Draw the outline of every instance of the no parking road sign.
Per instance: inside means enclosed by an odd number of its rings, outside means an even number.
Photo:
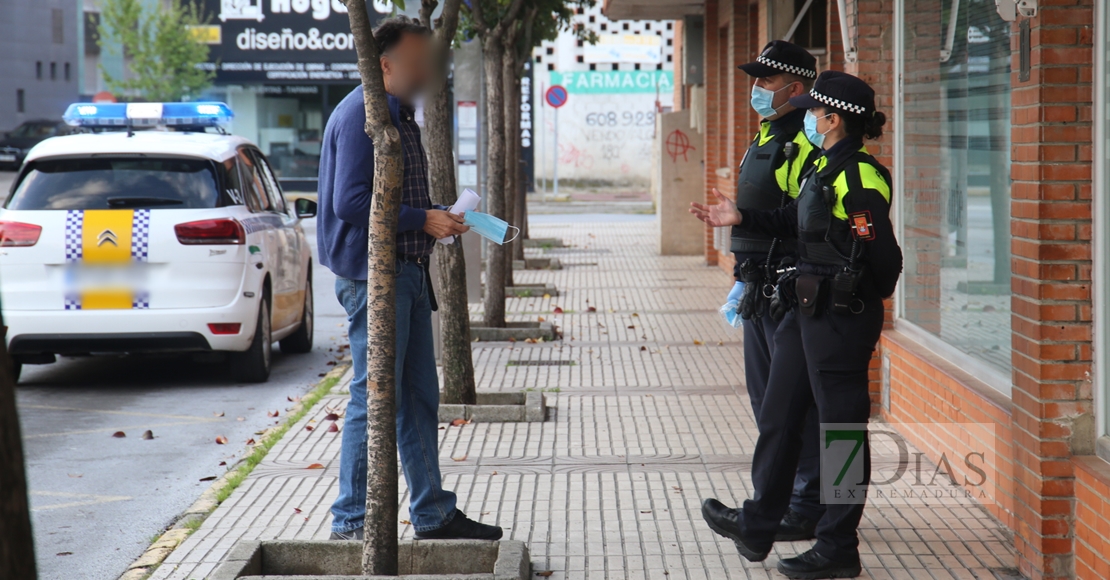
[[[566,88],[560,85],[553,85],[545,92],[545,99],[548,104],[556,109],[565,105],[568,99],[568,93]]]

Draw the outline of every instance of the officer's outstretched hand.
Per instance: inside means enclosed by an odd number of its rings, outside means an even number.
[[[699,219],[712,227],[720,227],[738,225],[742,222],[742,217],[736,206],[735,201],[725,196],[713,187],[712,192],[719,202],[715,204],[708,205],[692,202],[689,211]]]

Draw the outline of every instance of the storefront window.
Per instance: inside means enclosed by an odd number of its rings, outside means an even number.
[[[901,206],[905,263],[902,285],[901,317],[963,352],[1008,373],[1011,365],[1011,336],[1009,228],[1010,182],[1010,26],[999,17],[993,0],[904,0],[904,14],[914,15],[903,22],[903,127],[898,132],[903,161]]]

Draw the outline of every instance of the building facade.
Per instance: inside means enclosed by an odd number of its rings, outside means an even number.
[[[1110,578],[1110,401],[1107,358],[1110,338],[1105,309],[1110,300],[1110,203],[1110,141],[1110,89],[1106,71],[1110,48],[1110,9],[1097,0],[966,1],[922,0],[712,0],[663,3],[646,0],[606,0],[605,12],[612,18],[676,19],[674,107],[702,115],[705,141],[704,187],[735,191],[735,172],[758,121],[748,105],[751,82],[736,65],[752,60],[769,39],[790,38],[814,51],[821,67],[847,71],[868,81],[877,90],[879,107],[890,119],[884,138],[867,146],[895,174],[893,212],[906,261],[897,294],[888,303],[888,324],[873,363],[873,416],[897,428],[935,463],[970,446],[993,449],[986,487],[976,490],[981,505],[1012,531],[1017,569],[1028,578]],[[726,234],[705,230],[705,261],[732,270]]]
[[[534,50],[533,74],[530,79],[533,102],[537,104],[533,118],[532,145],[535,161],[535,179],[541,183],[552,179],[557,163],[560,180],[582,185],[634,186],[645,190],[651,180],[653,143],[656,113],[672,110],[674,93],[673,66],[674,21],[612,20],[603,14],[599,5],[579,9],[572,22],[597,34],[598,42],[592,45],[577,39],[573,32],[565,31],[554,40],[544,42]],[[543,100],[546,90],[554,85],[564,86],[567,91],[566,103],[558,111],[558,143],[555,139],[556,111]]]
[[[9,131],[25,121],[39,119],[60,120],[66,106],[77,99],[78,92],[79,38],[78,23],[79,3],[73,0],[44,0],[32,2],[17,0],[0,0],[0,52],[5,55],[0,64],[0,131]]]

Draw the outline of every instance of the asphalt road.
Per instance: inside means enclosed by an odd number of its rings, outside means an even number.
[[[314,352],[298,355],[281,355],[275,344],[273,371],[268,384],[236,384],[220,361],[188,356],[63,358],[53,365],[26,366],[16,393],[26,453],[39,575],[43,580],[66,579],[113,580],[212,483],[200,479],[220,475],[249,449],[245,441],[284,416],[292,403],[287,399],[305,393],[338,357],[338,345],[346,343],[345,316],[334,296],[334,275],[317,265],[314,272],[316,323]],[[314,243],[314,222],[306,222],[306,232]],[[141,440],[143,431],[152,430],[154,440]],[[267,411],[280,411],[279,419],[267,417]],[[229,440],[225,446],[214,442],[221,435]],[[111,437],[122,430],[126,438]]]

